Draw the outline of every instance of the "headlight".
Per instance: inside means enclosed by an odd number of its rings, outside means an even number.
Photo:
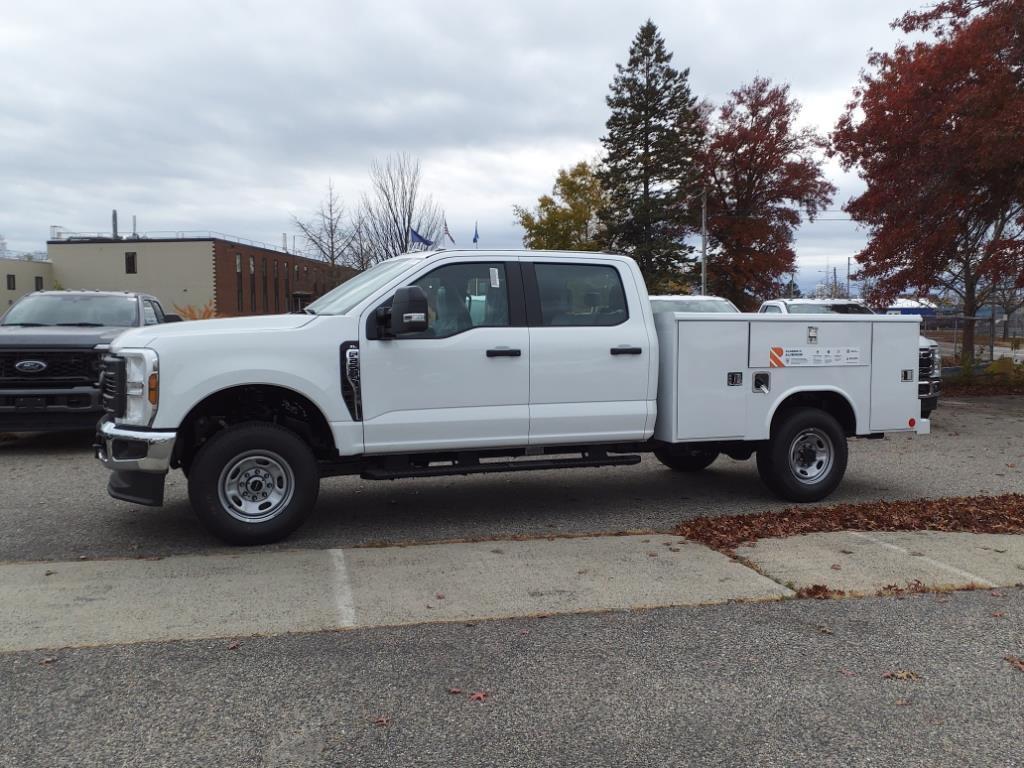
[[[125,359],[126,379],[126,408],[122,423],[141,426],[149,426],[155,417],[159,402],[159,358],[155,351],[148,349],[120,350],[119,354]]]

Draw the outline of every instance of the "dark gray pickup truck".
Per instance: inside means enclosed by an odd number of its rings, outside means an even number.
[[[103,412],[99,386],[100,361],[111,341],[126,329],[180,320],[177,315],[166,313],[155,297],[136,293],[85,291],[40,291],[21,297],[0,318],[0,432],[31,432],[86,429],[93,430]]]

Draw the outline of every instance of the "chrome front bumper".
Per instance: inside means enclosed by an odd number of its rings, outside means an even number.
[[[100,420],[97,429],[97,440],[94,447],[96,458],[107,468],[116,472],[168,473],[170,464],[176,438],[176,431],[146,431],[117,426],[111,416],[107,415]]]

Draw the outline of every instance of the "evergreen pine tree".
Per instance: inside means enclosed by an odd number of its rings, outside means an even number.
[[[631,46],[627,65],[619,64],[606,101],[612,112],[606,124],[607,134],[601,140],[607,155],[599,176],[608,196],[608,204],[601,214],[605,247],[630,255],[637,261],[651,290],[679,276],[694,249],[684,244],[684,236],[693,228],[700,190],[698,156],[704,137],[704,122],[688,82],[689,69],[679,71],[671,66],[672,53],[668,52],[655,24],[649,19],[640,29]]]

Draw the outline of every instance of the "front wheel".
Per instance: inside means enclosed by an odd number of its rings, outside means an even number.
[[[215,535],[230,544],[251,545],[271,543],[285,538],[301,525],[315,504],[319,489],[319,477],[315,457],[307,444],[293,432],[274,424],[259,422],[250,422],[230,427],[214,435],[200,450],[192,462],[188,476],[188,488],[191,505],[203,524]]]
[[[695,472],[703,470],[712,464],[719,455],[718,451],[706,449],[678,449],[658,448],[653,452],[661,463],[674,470],[684,472]]]
[[[795,502],[813,502],[828,496],[838,485],[845,473],[848,456],[847,440],[843,431],[836,419],[826,412],[816,408],[798,408],[784,414],[772,436],[764,459],[758,451],[758,468],[763,478],[770,475],[770,482],[765,482],[772,490],[784,499]]]

